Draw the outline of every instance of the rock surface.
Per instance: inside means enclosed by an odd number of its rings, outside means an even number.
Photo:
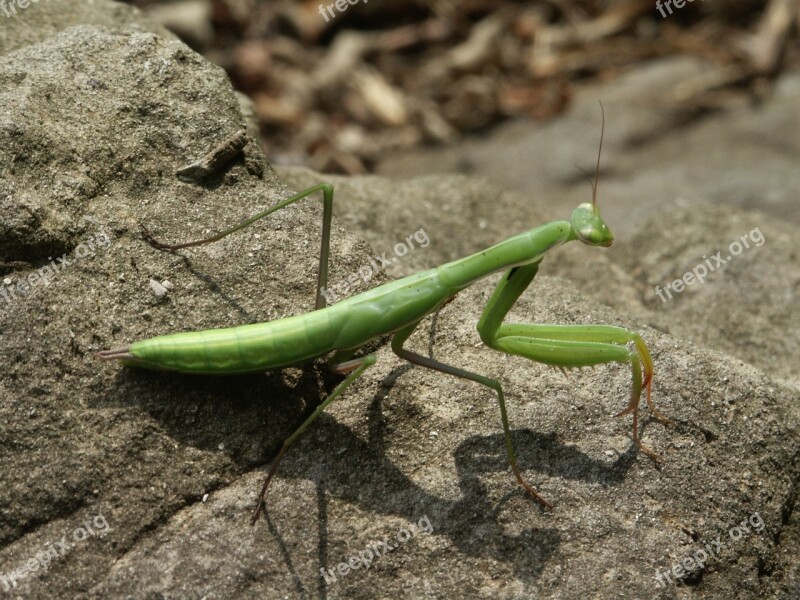
[[[0,545],[0,588],[16,576],[15,596],[217,598],[420,598],[795,598],[800,591],[797,497],[800,400],[796,376],[798,262],[790,225],[769,214],[727,209],[722,217],[676,204],[606,252],[574,244],[548,256],[533,286],[511,313],[517,322],[610,323],[641,331],[656,361],[655,402],[676,424],[667,429],[642,411],[642,439],[665,458],[660,467],[631,447],[629,418],[611,419],[627,402],[630,373],[615,364],[569,376],[480,347],[475,325],[494,281],[484,281],[462,293],[438,317],[434,336],[423,326],[410,347],[446,362],[498,378],[505,387],[520,466],[555,509],[545,512],[519,490],[508,468],[494,394],[475,384],[407,366],[382,346],[377,364],[301,438],[288,455],[270,492],[269,519],[250,529],[247,518],[266,465],[283,440],[338,381],[318,365],[269,374],[217,379],[142,372],[99,363],[94,352],[156,334],[264,321],[311,309],[321,209],[317,201],[301,203],[214,245],[171,254],[156,252],[141,240],[139,222],[169,241],[200,237],[277,201],[321,177],[303,170],[283,170],[280,181],[254,146],[203,185],[180,182],[175,172],[245,125],[237,99],[223,73],[176,41],[115,4],[98,3],[88,25],[50,31],[59,2],[32,6],[11,25],[0,69],[0,99],[8,109],[0,118],[0,260],[6,290],[19,290],[12,302],[0,297]],[[358,289],[475,251],[519,230],[555,217],[552,206],[458,174],[394,182],[378,177],[338,180],[331,283],[340,282],[401,242],[418,245]],[[672,280],[757,226],[767,241],[746,251],[707,282],[661,304],[652,286]],[[383,539],[396,547],[375,546],[370,569],[339,567]],[[706,564],[674,583],[681,562],[707,548]],[[639,182],[635,192],[649,198],[662,193]],[[573,189],[574,183],[561,181],[552,193]]]

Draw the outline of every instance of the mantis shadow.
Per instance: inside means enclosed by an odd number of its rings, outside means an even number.
[[[461,496],[454,500],[441,497],[414,482],[387,457],[386,424],[380,405],[397,379],[412,367],[402,364],[386,376],[367,409],[369,439],[365,440],[324,413],[297,442],[281,464],[278,477],[310,480],[316,484],[319,534],[317,553],[320,568],[328,568],[341,558],[329,556],[327,504],[332,497],[358,505],[370,513],[399,517],[414,523],[424,514],[433,525],[433,534],[447,536],[458,551],[473,558],[488,559],[509,565],[517,578],[533,586],[561,544],[561,532],[555,527],[532,528],[509,534],[502,520],[503,505],[516,496],[530,502],[532,512],[541,510],[516,484],[508,469],[503,433],[469,436],[453,453]],[[335,386],[338,379],[318,364],[303,368],[231,377],[207,377],[158,372],[120,370],[115,383],[115,403],[142,408],[163,425],[166,432],[180,443],[216,452],[223,450],[242,471],[266,465],[276,453],[281,443]],[[613,461],[592,458],[570,445],[559,443],[557,436],[523,429],[512,432],[519,462],[527,473],[610,486],[620,485],[637,455],[633,447]],[[279,544],[298,595],[308,594],[273,520],[266,525]],[[483,482],[484,474],[507,473],[508,492],[500,502]],[[326,584],[318,577],[318,597],[326,597]],[[533,484],[541,478],[530,476]]]
[[[503,505],[515,496],[530,501],[532,511],[542,510],[516,484],[508,469],[503,433],[468,438],[456,449],[455,458],[461,494],[457,500],[449,500],[433,494],[410,479],[388,459],[381,445],[365,441],[330,416],[322,415],[306,438],[299,441],[293,454],[288,454],[278,477],[310,479],[317,485],[319,516],[318,568],[329,568],[341,559],[328,554],[327,510],[324,506],[330,496],[356,505],[371,513],[400,517],[410,522],[417,522],[422,515],[428,516],[433,528],[433,534],[447,536],[456,548],[465,555],[509,564],[516,577],[533,585],[561,543],[561,534],[558,529],[550,527],[527,529],[517,534],[508,534],[501,520]],[[554,435],[516,429],[512,433],[518,449],[518,459],[528,472],[610,486],[621,484],[637,455],[633,448],[612,462],[592,458],[570,446],[559,443]],[[499,503],[481,480],[482,473],[508,473],[509,492]],[[333,439],[337,448],[346,448],[346,452],[319,452],[321,437],[329,449]],[[325,597],[325,584],[320,581],[319,597]]]
[[[303,369],[288,369],[260,374],[221,377],[190,375],[169,372],[120,370],[115,377],[113,396],[109,399],[97,398],[96,406],[119,406],[134,407],[145,411],[162,426],[165,433],[180,444],[215,452],[224,451],[242,472],[265,464],[276,454],[281,444],[316,407],[324,396],[326,385],[318,369],[311,367]]]

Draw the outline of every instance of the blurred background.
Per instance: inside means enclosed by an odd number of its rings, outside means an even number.
[[[671,117],[670,124],[683,126],[715,111],[725,111],[768,100],[777,76],[798,62],[799,0],[632,0],[610,1],[412,0],[265,1],[251,0],[136,0],[132,2],[228,72],[235,87],[252,99],[267,156],[275,164],[303,165],[325,173],[358,174],[393,170],[384,164],[389,157],[427,147],[454,145],[471,136],[481,136],[508,119],[552,120],[567,111],[581,87],[613,81],[645,62],[667,58],[690,57],[698,68],[677,74],[668,90],[656,89],[646,103]],[[600,121],[596,104],[591,141],[595,146]]]

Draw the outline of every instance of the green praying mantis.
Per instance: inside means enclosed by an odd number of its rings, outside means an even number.
[[[553,221],[509,238],[476,254],[388,283],[327,306],[323,293],[327,285],[329,247],[334,187],[326,182],[309,188],[209,238],[178,244],[160,243],[142,226],[147,242],[159,249],[169,251],[212,243],[246,227],[276,211],[321,191],[323,203],[323,227],[314,312],[267,322],[205,331],[176,333],[138,341],[126,347],[99,352],[101,359],[118,360],[129,366],[197,374],[229,374],[266,371],[305,363],[329,355],[327,363],[334,372],[347,376],[282,445],[268,471],[250,522],[255,524],[264,508],[267,491],[285,452],[321,413],[377,361],[374,353],[358,356],[359,349],[378,337],[392,334],[391,347],[395,354],[413,364],[473,381],[493,390],[497,395],[508,460],[519,485],[544,508],[552,507],[522,476],[514,451],[502,385],[496,380],[410,351],[403,346],[425,317],[436,312],[464,289],[495,272],[504,271],[476,326],[484,344],[492,349],[563,369],[613,362],[630,365],[632,381],[630,402],[617,416],[633,414],[633,440],[637,448],[656,461],[660,457],[640,441],[638,430],[638,409],[642,388],[646,390],[646,401],[654,416],[667,425],[670,421],[656,409],[651,397],[654,368],[648,349],[639,334],[617,326],[529,324],[504,323],[505,316],[533,280],[546,253],[574,239],[593,247],[610,247],[614,238],[597,209],[597,188],[605,122],[604,112],[591,203],[582,203],[573,211],[570,221]]]

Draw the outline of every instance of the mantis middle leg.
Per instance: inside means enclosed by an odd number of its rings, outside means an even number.
[[[476,382],[488,387],[496,392],[498,399],[505,438],[505,442],[509,463],[519,484],[541,505],[548,508],[553,508],[523,477],[518,467],[512,442],[502,386],[497,380],[443,363],[408,350],[402,346],[418,326],[419,321],[395,333],[392,342],[392,350],[400,357],[414,364]]]

